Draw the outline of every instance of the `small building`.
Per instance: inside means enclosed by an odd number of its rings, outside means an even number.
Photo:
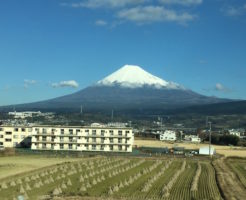
[[[170,130],[166,130],[160,134],[160,140],[163,141],[176,141],[177,140],[176,133],[175,131]]]
[[[199,151],[199,155],[209,155],[209,146],[203,146],[205,147],[200,147]],[[214,148],[214,147],[211,146],[210,151],[210,155],[214,155],[216,152]]]
[[[241,133],[240,131],[235,129],[231,129],[230,131],[229,129],[229,134],[232,135],[240,137]]]
[[[201,139],[196,135],[185,135],[185,136],[184,140],[187,141],[195,143],[200,143],[201,141]]]
[[[173,154],[179,155],[184,154],[185,150],[185,148],[183,147],[174,147],[173,150]]]

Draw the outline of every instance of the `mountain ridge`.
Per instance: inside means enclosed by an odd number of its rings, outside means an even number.
[[[209,97],[199,94],[176,83],[166,81],[145,71],[140,66],[126,65],[93,85],[71,94],[43,101],[31,103],[15,105],[15,108],[23,110],[27,109],[36,110],[71,110],[80,109],[80,105],[87,110],[91,111],[119,110],[152,110],[150,109],[162,110],[179,109],[196,105],[202,105],[218,103],[231,102],[232,100],[213,97]],[[13,106],[6,106],[1,108],[13,108]]]

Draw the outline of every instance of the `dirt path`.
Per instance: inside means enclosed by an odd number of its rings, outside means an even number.
[[[246,191],[244,187],[240,181],[227,165],[226,166],[225,158],[220,158],[222,159],[215,160],[213,164],[215,168],[216,172],[218,183],[222,193],[222,196],[227,200],[245,200],[246,198]]]

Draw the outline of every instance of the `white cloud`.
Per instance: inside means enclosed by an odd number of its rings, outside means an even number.
[[[100,26],[106,26],[108,23],[104,20],[97,20],[96,22],[95,20],[95,25]]]
[[[69,87],[76,88],[80,85],[74,80],[70,80],[68,81],[62,81],[58,83],[53,83],[50,85],[54,88],[65,87]]]
[[[217,83],[215,86],[215,90],[217,91],[226,92],[231,91],[229,89],[220,83]]]
[[[37,82],[38,81],[34,80],[25,79],[24,82],[26,84],[36,84]]]
[[[173,4],[181,5],[185,6],[196,5],[202,4],[203,0],[159,0],[161,3],[166,4],[175,5]]]
[[[119,18],[135,22],[139,24],[142,24],[154,22],[160,22],[165,21],[172,22],[176,22],[184,24],[189,21],[194,20],[195,16],[185,12],[178,13],[178,12],[174,10],[166,9],[164,7],[160,6],[140,6],[135,8],[125,9],[118,12],[118,16]]]
[[[221,11],[226,15],[232,17],[239,16],[243,14],[244,14],[245,10],[246,12],[246,7],[245,7],[246,5],[238,7],[232,6],[225,6],[221,8]]]
[[[91,8],[109,7],[111,8],[124,7],[128,5],[140,4],[145,2],[148,0],[85,0],[87,1],[83,1],[76,3],[63,3],[60,5],[66,6],[70,6],[76,8],[82,7]]]
[[[24,82],[24,88],[27,88],[31,85],[33,85],[37,83],[37,82],[38,81],[34,80],[25,79]]]

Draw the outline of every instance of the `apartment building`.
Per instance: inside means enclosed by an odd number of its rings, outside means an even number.
[[[25,146],[30,146],[31,141],[32,127],[16,126],[15,127],[11,126],[0,126],[0,148],[16,147]]]
[[[33,127],[32,134],[32,144],[31,149],[36,150],[61,150],[84,151],[92,151],[115,152],[132,152],[133,136],[131,128],[120,128],[104,126],[94,127],[89,126],[87,127],[60,127],[40,126],[38,127]]]
[[[30,144],[32,150],[60,150],[83,151],[93,151],[116,152],[132,152],[132,147],[134,138],[132,132],[132,128],[127,128],[103,126],[89,126],[85,127],[73,126],[42,126],[22,127],[4,126],[0,126],[0,147],[6,148],[7,147],[17,147]]]

